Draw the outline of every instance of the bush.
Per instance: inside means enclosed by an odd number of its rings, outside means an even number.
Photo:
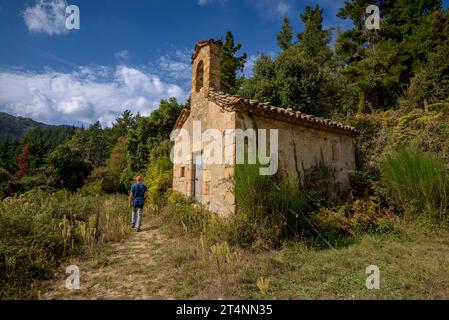
[[[409,147],[399,147],[393,154],[385,156],[381,164],[381,172],[382,180],[390,194],[391,200],[396,206],[403,209],[405,213],[426,214],[435,218],[442,222],[447,222],[448,216],[449,192],[449,178],[448,173],[443,161],[431,154],[423,152],[417,149]]]
[[[92,172],[86,179],[83,189],[90,193],[98,193],[102,192],[109,193],[114,193],[118,191],[120,182],[119,177],[115,176],[113,172],[109,168],[103,167],[97,167]]]
[[[0,167],[0,200],[9,196],[16,192],[20,192],[20,186],[13,178],[8,171]]]
[[[151,203],[159,208],[165,204],[165,195],[172,186],[173,174],[173,165],[170,158],[170,153],[172,144],[168,139],[160,143],[158,147],[151,151],[150,156],[149,164],[144,176],[144,180],[148,185],[148,195]]]
[[[208,211],[203,207],[195,204],[194,198],[187,198],[177,192],[173,192],[168,195],[168,205],[167,209],[168,211],[167,218],[174,222],[177,226],[182,228],[185,233],[194,234],[198,234],[205,231],[213,214]]]

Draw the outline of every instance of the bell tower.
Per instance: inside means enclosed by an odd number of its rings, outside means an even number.
[[[192,98],[199,93],[207,95],[211,89],[218,91],[220,90],[220,56],[222,44],[220,40],[216,41],[211,39],[209,40],[202,41],[196,44],[194,52],[192,56],[192,77],[191,96]]]

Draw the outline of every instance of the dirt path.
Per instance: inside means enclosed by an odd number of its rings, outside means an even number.
[[[142,232],[131,234],[125,241],[111,245],[98,256],[91,260],[72,260],[67,265],[77,265],[80,270],[80,290],[68,290],[65,286],[65,280],[68,276],[65,272],[65,265],[61,268],[56,277],[41,293],[41,299],[167,299],[171,298],[164,288],[158,261],[161,257],[165,240],[159,230],[159,225],[148,216],[144,221]]]

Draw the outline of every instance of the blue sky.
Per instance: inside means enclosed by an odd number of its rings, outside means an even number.
[[[30,0],[22,1],[0,0],[0,111],[25,116],[48,123],[89,124],[99,119],[106,126],[126,108],[145,115],[154,110],[160,99],[175,96],[183,103],[187,98],[190,84],[190,55],[196,41],[211,38],[222,38],[227,30],[232,31],[237,41],[243,44],[242,52],[246,52],[250,58],[245,73],[251,73],[251,63],[260,52],[277,53],[276,35],[280,28],[283,16],[290,17],[295,32],[301,31],[302,27],[298,15],[308,5],[319,4],[324,10],[326,27],[336,27],[347,28],[351,23],[335,17],[344,0],[301,1],[297,0],[174,0]],[[80,29],[68,31],[64,28],[65,16],[64,8],[68,5],[78,5],[81,17]]]

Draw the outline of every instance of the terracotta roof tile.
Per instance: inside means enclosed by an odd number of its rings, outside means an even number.
[[[299,111],[295,111],[290,108],[281,108],[273,106],[268,102],[261,102],[254,100],[245,99],[235,95],[230,95],[223,92],[218,92],[211,89],[209,93],[208,99],[217,104],[223,109],[230,111],[247,111],[274,118],[279,120],[293,123],[328,131],[335,131],[352,136],[355,136],[359,134],[358,130],[354,127],[335,122],[329,119],[305,114]]]

